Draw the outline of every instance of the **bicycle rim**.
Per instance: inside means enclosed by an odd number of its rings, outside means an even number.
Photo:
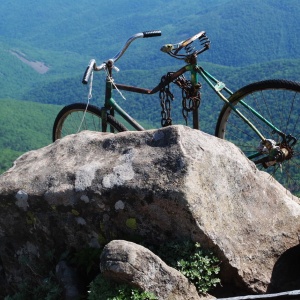
[[[278,163],[265,169],[262,164],[257,164],[258,168],[267,172],[295,195],[300,196],[300,130],[300,83],[296,82],[281,80],[269,80],[251,84],[241,89],[231,96],[229,100],[233,105],[239,104],[236,108],[254,124],[259,131],[263,134],[265,138],[274,140],[278,146],[282,144],[282,137],[243,106],[240,102],[242,100],[253,108],[266,119],[287,135],[291,135],[297,139],[295,145],[289,147],[290,158],[281,163]],[[258,151],[260,143],[260,139],[254,131],[226,104],[222,110],[219,117],[216,129],[216,136],[231,141],[239,147],[249,157]],[[258,158],[252,158],[253,162]]]
[[[66,106],[59,112],[54,123],[53,130],[53,141],[64,137],[71,134],[75,134],[83,130],[98,131],[102,132],[103,130],[102,125],[101,110],[93,105],[86,106],[86,104],[82,103],[75,103],[70,105]],[[119,132],[127,130],[123,125],[118,122],[115,118],[110,115],[107,115],[107,131],[112,132]]]

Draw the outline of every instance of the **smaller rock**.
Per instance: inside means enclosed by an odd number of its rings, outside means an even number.
[[[189,282],[187,278],[183,276],[180,272],[166,265],[160,258],[144,247],[128,241],[120,240],[114,240],[105,246],[100,258],[100,269],[104,276],[113,280],[129,284],[142,290],[154,293],[159,299],[171,300],[185,300],[208,299],[216,299],[213,297],[200,297],[194,285]]]

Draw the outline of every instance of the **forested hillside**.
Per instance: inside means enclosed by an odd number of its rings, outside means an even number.
[[[70,0],[63,1],[54,0],[50,2],[42,3],[37,0],[26,1],[16,0],[12,2],[0,2],[0,25],[2,38],[10,44],[19,47],[21,42],[33,47],[50,51],[57,51],[63,54],[67,51],[78,53],[83,56],[97,56],[101,59],[106,58],[116,51],[128,36],[136,32],[153,29],[159,29],[163,31],[163,35],[161,39],[151,42],[154,48],[149,51],[152,56],[159,48],[155,47],[165,43],[177,42],[198,31],[205,30],[211,39],[213,52],[208,55],[209,60],[217,64],[238,66],[282,58],[299,58],[300,49],[297,45],[298,34],[300,25],[298,21],[300,10],[297,0],[287,0],[283,1],[273,0],[254,0],[250,1],[242,0],[216,0],[212,1],[198,0],[181,1],[145,0],[143,2],[135,0],[126,1],[122,0],[115,0],[113,6],[109,0],[98,1],[84,0],[76,3]],[[149,41],[143,50],[149,49]],[[138,58],[137,62],[143,61]]]
[[[74,102],[87,101],[87,87],[81,84],[81,77],[90,59],[95,58],[99,63],[113,56],[118,52],[129,36],[137,32],[156,29],[162,30],[162,36],[154,38],[135,41],[117,64],[121,71],[116,76],[117,81],[149,88],[158,84],[162,75],[169,71],[173,71],[182,66],[182,62],[174,60],[159,50],[163,44],[179,42],[204,29],[211,41],[211,49],[198,57],[213,75],[227,84],[233,91],[251,82],[268,78],[281,78],[299,80],[300,76],[299,66],[300,60],[299,34],[300,26],[298,19],[300,8],[297,0],[280,1],[276,0],[216,0],[212,1],[200,0],[178,1],[148,0],[140,1],[114,0],[113,5],[107,0],[98,1],[84,0],[76,2],[70,0],[62,1],[15,0],[9,2],[1,1],[0,6],[0,95],[1,102],[0,171],[6,170],[16,156],[26,151],[46,145],[51,142],[51,131],[54,118],[61,105]],[[119,101],[133,116],[152,127],[160,125],[160,106],[157,94],[148,98],[126,95],[127,99]],[[211,133],[215,125],[215,119],[222,105],[203,85],[202,128]],[[95,74],[92,103],[98,103],[101,98],[105,74]],[[174,113],[176,121],[182,121],[181,115],[180,98],[174,101]],[[204,114],[210,115],[205,119]]]
[[[51,132],[54,119],[59,110],[59,106],[48,105],[24,101],[8,99],[1,99],[0,104],[1,105],[0,114],[0,173],[11,167],[14,160],[23,153],[30,150],[40,148],[51,143]]]
[[[80,78],[89,60],[94,57],[100,63],[116,54],[129,36],[137,32],[155,29],[162,30],[162,37],[136,41],[118,63],[121,73],[130,70],[143,70],[153,72],[153,70],[180,63],[158,51],[162,45],[168,43],[175,43],[187,38],[199,31],[205,30],[211,41],[211,49],[200,56],[202,61],[219,65],[233,67],[242,67],[283,59],[293,60],[300,59],[299,35],[300,25],[298,19],[300,8],[297,0],[287,0],[283,3],[277,0],[254,0],[250,2],[245,0],[220,0],[210,1],[200,0],[182,1],[176,0],[167,2],[160,0],[131,1],[115,0],[113,7],[109,0],[99,1],[84,0],[76,3],[69,0],[63,2],[56,0],[44,3],[35,0],[27,1],[16,0],[10,3],[0,2],[0,51],[1,58],[0,87],[1,93],[0,98],[6,97],[52,103],[73,101],[74,89],[81,90]],[[12,51],[16,51],[29,61],[42,63],[50,69],[47,73],[40,74],[13,54]],[[160,78],[147,79],[150,73],[145,73],[145,80],[140,81],[142,86],[153,86]],[[57,86],[64,96],[54,94],[51,98],[40,97],[45,88],[47,93],[51,88],[59,92]],[[297,75],[292,76],[298,65],[294,60],[295,64],[289,63],[290,72],[289,78],[298,79]],[[285,76],[285,70],[277,69],[276,76]],[[64,85],[68,81],[74,83],[68,87]],[[273,72],[269,72],[268,76],[273,76]]]

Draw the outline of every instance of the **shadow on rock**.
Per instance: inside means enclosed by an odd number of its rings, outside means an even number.
[[[271,282],[268,288],[267,292],[271,293],[275,293],[288,291],[295,290],[300,290],[300,244],[289,249],[282,254],[277,261],[274,266],[271,278]]]

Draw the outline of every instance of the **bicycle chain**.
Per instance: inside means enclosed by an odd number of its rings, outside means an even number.
[[[174,81],[174,83],[182,89],[182,114],[187,126],[188,120],[188,114],[189,112],[197,110],[199,108],[201,100],[201,95],[200,93],[201,85],[199,82],[197,85],[193,86],[190,80],[187,80],[183,74]]]
[[[191,81],[186,79],[183,74],[172,82],[177,85],[182,91],[182,114],[187,126],[188,120],[188,113],[198,109],[200,105],[201,99],[201,92],[200,94],[201,84],[199,83],[193,87]],[[170,92],[170,85],[169,83],[163,87],[160,91],[159,95],[162,109],[161,114],[162,117],[161,122],[162,127],[172,125],[171,110],[171,103],[174,99],[174,95]],[[166,82],[172,73],[170,72],[161,78],[161,83]]]
[[[161,114],[162,120],[161,118],[161,123],[162,127],[164,127],[172,125],[171,110],[171,103],[174,99],[174,95],[171,93],[170,88],[170,81],[167,79],[170,77],[171,73],[167,73],[167,75],[162,76],[161,81],[162,85],[163,84],[167,81],[169,81],[169,83],[165,85],[162,89],[160,89],[159,95],[162,109]]]

